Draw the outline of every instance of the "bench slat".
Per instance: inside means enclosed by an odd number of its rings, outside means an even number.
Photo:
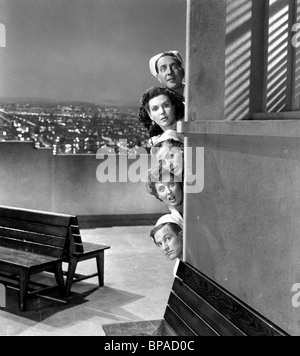
[[[198,315],[204,320],[212,326],[214,330],[218,333],[224,336],[247,336],[233,324],[225,317],[208,303],[200,296],[196,294],[193,290],[188,287],[180,280],[176,278],[173,287],[173,292],[182,300]]]
[[[75,251],[73,252],[77,253],[81,253],[85,252],[84,249],[84,247],[82,243],[80,244],[76,243],[74,244],[75,246]]]
[[[201,296],[204,299],[248,336],[278,336],[287,335],[284,331],[277,327],[254,310],[220,286],[186,263],[180,263],[177,272],[178,277],[197,294]]]
[[[110,246],[109,246],[98,244],[87,242],[83,242],[84,251],[87,253],[92,252],[98,251],[101,250],[105,250],[110,249]]]
[[[82,243],[81,235],[77,234],[74,234],[73,232],[73,238],[75,243],[79,244],[83,244]]]
[[[1,270],[7,271],[7,272],[11,271],[15,272],[15,270],[5,268],[1,266],[1,264],[6,264],[7,266],[12,265],[10,266],[29,268],[46,264],[59,260],[55,257],[43,255],[37,255],[37,254],[24,251],[20,251],[0,246],[0,261]]]
[[[55,246],[62,247],[62,249],[65,245],[65,239],[61,237],[59,237],[37,233],[32,233],[27,231],[8,229],[10,228],[4,228],[0,227],[0,236],[7,238],[11,238],[19,240],[25,240],[28,242],[34,242],[51,246]]]
[[[198,336],[219,336],[219,334],[209,325],[203,320],[190,308],[179,298],[172,292],[171,293],[168,304],[169,306],[184,323]]]
[[[60,247],[57,247],[51,246],[35,243],[22,241],[15,239],[10,238],[6,238],[2,236],[0,236],[0,246],[1,246],[13,249],[20,250],[28,252],[35,253],[40,255],[44,255],[53,257],[62,258],[63,256],[64,249]]]
[[[12,207],[8,207],[0,206],[0,217],[10,218],[16,220],[21,220],[39,223],[42,224],[58,226],[68,227],[71,221],[76,223],[77,219],[74,216],[59,214],[25,209],[20,209]]]
[[[70,215],[70,225],[75,226],[77,226],[79,229],[79,225],[77,216],[73,215]]]
[[[177,336],[177,334],[176,333],[166,321],[167,320],[162,319],[160,325],[157,329],[154,335],[157,336]]]
[[[165,322],[168,324],[171,329],[173,329],[176,334],[182,336],[196,336],[196,334],[184,323],[172,309],[168,306],[167,305],[164,317]]]
[[[110,249],[110,246],[103,245],[86,242],[82,242],[82,244],[74,244],[75,246],[75,251],[72,253],[81,255],[80,254],[84,253],[87,255],[92,254],[96,252],[103,251],[107,249]]]
[[[81,235],[80,234],[76,234],[72,233],[72,238],[74,243],[75,250],[73,251],[76,253],[83,253],[84,251],[83,243],[81,237]],[[71,227],[72,232],[73,232],[73,227]]]
[[[2,217],[0,215],[0,226],[15,229],[33,232],[39,233],[56,236],[63,237],[67,236],[68,228],[66,227],[48,225],[30,222],[29,221],[15,220],[11,219]]]
[[[80,230],[79,226],[77,226],[71,225],[72,233],[75,235],[79,235],[80,237]],[[81,240],[81,237],[80,238]]]

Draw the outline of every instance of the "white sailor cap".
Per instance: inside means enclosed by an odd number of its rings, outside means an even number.
[[[168,130],[167,130],[161,135],[155,138],[153,145],[151,148],[151,151],[150,151],[152,155],[155,155],[158,149],[156,146],[160,143],[168,140],[172,140],[177,141],[183,144],[184,144],[184,138],[183,134],[179,133],[175,130],[170,129]]]
[[[180,62],[182,67],[184,66],[184,63],[182,55],[177,51],[167,51],[156,55],[150,59],[149,63],[150,71],[153,76],[157,78],[158,74],[156,69],[156,65],[159,59],[164,55],[170,54],[171,56],[176,57],[179,62]]]
[[[155,227],[168,223],[173,223],[178,224],[178,223],[174,217],[170,214],[165,214],[167,215],[163,215],[161,218],[160,217],[156,223]]]

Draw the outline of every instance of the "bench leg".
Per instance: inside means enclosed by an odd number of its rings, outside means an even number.
[[[64,293],[64,281],[63,276],[62,263],[58,263],[60,264],[56,264],[54,268],[54,272],[56,280],[57,283],[59,287],[59,291],[62,296]]]
[[[22,269],[20,272],[20,284],[19,303],[19,307],[20,311],[24,311],[26,306],[26,300],[28,292],[29,284],[29,271],[27,270]]]
[[[66,296],[68,296],[71,290],[72,285],[77,265],[77,259],[75,258],[71,258],[68,264],[67,278],[66,283]]]
[[[100,287],[104,286],[104,251],[101,251],[96,257],[97,267],[98,275],[99,285]]]

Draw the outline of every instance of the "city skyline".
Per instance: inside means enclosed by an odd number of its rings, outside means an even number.
[[[165,50],[177,49],[185,55],[186,0],[54,0],[50,1],[44,0],[0,0],[0,22],[6,26],[6,48],[0,48],[0,98],[11,98],[46,99],[56,101],[79,101],[110,105],[138,105],[142,93],[151,86],[160,84],[151,76],[148,65],[150,57]]]
[[[102,106],[91,104],[63,105],[55,103],[28,102],[18,103],[0,104],[0,141],[29,141],[33,142],[35,148],[51,148],[54,154],[96,154],[99,148],[104,148],[117,153],[121,147],[120,142],[126,140],[126,147],[122,144],[122,149],[136,149],[139,147],[143,147],[147,148],[149,145],[147,132],[136,116],[136,112],[130,108],[124,109],[120,107]]]

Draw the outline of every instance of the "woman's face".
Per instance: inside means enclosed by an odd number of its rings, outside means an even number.
[[[171,127],[176,123],[175,114],[175,108],[170,99],[167,95],[163,94],[149,100],[149,115],[153,121],[161,127],[164,131]]]
[[[155,156],[157,161],[161,161],[164,168],[171,172],[172,173],[177,176],[181,176],[183,173],[183,151],[180,147],[176,146],[173,146],[167,143],[165,143],[156,151],[156,155]]]
[[[178,182],[157,182],[155,186],[159,198],[169,207],[176,207],[181,205],[183,201],[183,193],[181,188],[181,184]]]

